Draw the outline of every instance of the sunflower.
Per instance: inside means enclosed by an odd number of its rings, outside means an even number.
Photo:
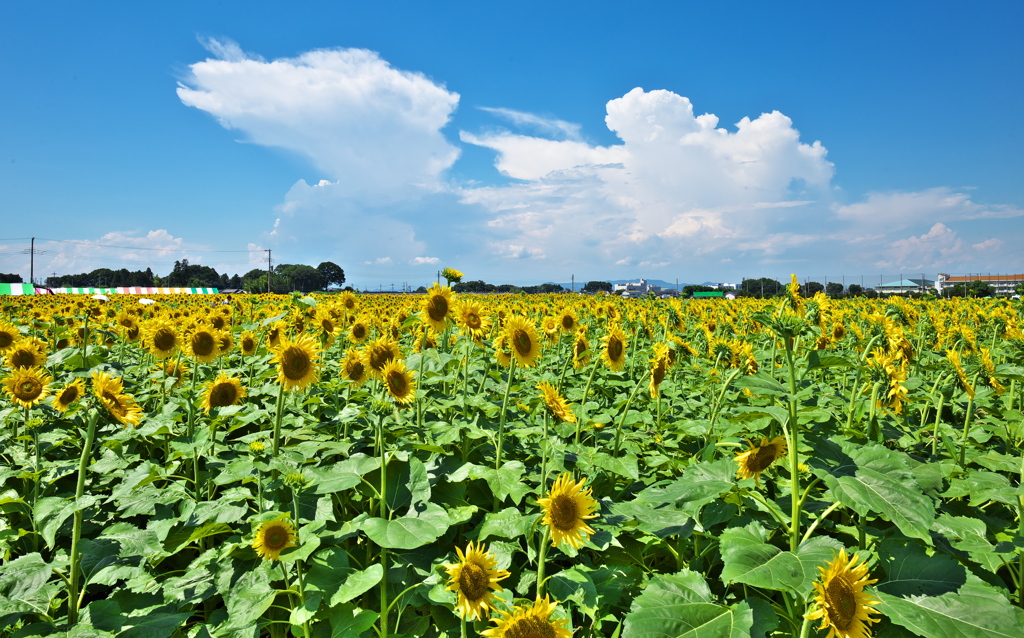
[[[399,347],[385,335],[371,341],[365,348],[365,361],[369,366],[371,374],[378,376],[382,374],[386,364],[400,355]]]
[[[959,386],[971,397],[975,397],[975,390],[968,379],[961,361],[960,353],[955,350],[950,350],[946,353],[949,364],[956,376]]]
[[[187,354],[195,359],[204,363],[210,363],[216,358],[219,352],[219,336],[217,331],[200,325],[200,326],[192,330],[185,341],[185,349]]]
[[[490,325],[490,319],[484,315],[480,305],[478,303],[470,301],[459,304],[457,311],[457,318],[459,323],[467,334],[475,340],[483,337],[489,331]]]
[[[179,387],[183,379],[189,372],[189,367],[180,357],[173,359],[167,359],[157,366],[164,374],[164,380],[171,378],[175,379],[172,387]]]
[[[58,393],[54,394],[53,408],[62,413],[64,412],[85,393],[85,387],[82,378],[77,378],[68,384]]]
[[[784,438],[780,436],[770,441],[763,437],[759,445],[755,445],[748,440],[749,450],[737,454],[734,460],[738,465],[737,478],[743,479],[754,478],[758,486],[760,474],[773,464],[777,460],[787,454],[788,447]]]
[[[314,340],[308,335],[303,334],[293,339],[283,337],[271,362],[278,364],[278,382],[284,385],[286,390],[299,389],[305,389],[317,379],[317,360],[319,356],[319,349]]]
[[[564,332],[573,332],[578,326],[578,320],[574,311],[570,308],[565,308],[558,316],[558,321],[560,329]]]
[[[512,613],[505,612],[500,609],[501,618],[491,618],[496,626],[483,631],[480,635],[486,638],[571,638],[573,632],[566,627],[568,620],[550,620],[550,616],[557,606],[547,595],[542,599],[538,597],[531,608],[514,607]]]
[[[668,345],[663,342],[658,342],[653,349],[653,355],[650,361],[652,365],[649,386],[650,394],[652,398],[658,398],[660,387],[666,376],[671,364]]]
[[[34,405],[40,403],[49,393],[49,385],[53,379],[41,368],[33,367],[31,368],[15,368],[9,377],[5,378],[2,382],[6,391],[10,396],[13,402],[26,408],[30,408]]]
[[[369,337],[371,332],[371,327],[368,318],[364,316],[360,316],[351,323],[349,330],[349,338],[355,343],[361,343]]]
[[[443,331],[447,326],[452,300],[452,290],[447,286],[442,287],[435,283],[428,289],[426,299],[422,302],[423,317],[423,321],[439,332]]]
[[[327,343],[332,343],[337,334],[337,327],[334,319],[329,310],[325,308],[317,309],[315,317],[315,324],[320,333]]]
[[[288,325],[284,320],[280,320],[273,323],[269,328],[266,334],[268,346],[272,349],[277,349],[286,335]]]
[[[447,267],[441,271],[441,276],[445,278],[449,285],[454,281],[456,283],[460,283],[462,278],[463,278],[465,274],[453,268]]]
[[[258,340],[252,332],[247,330],[242,333],[239,344],[243,355],[246,356],[250,356],[255,353],[258,346]]]
[[[613,371],[617,372],[622,370],[625,365],[625,357],[627,342],[625,334],[617,323],[614,323],[609,327],[608,334],[601,338],[604,345],[601,355],[607,366]]]
[[[812,611],[806,615],[807,619],[813,620],[822,619],[819,631],[829,629],[828,638],[870,638],[870,624],[878,622],[878,618],[872,618],[870,614],[881,614],[872,606],[880,604],[880,600],[864,591],[865,586],[875,583],[878,579],[870,579],[866,563],[857,564],[861,557],[856,553],[849,560],[844,547],[839,554],[825,567],[819,567],[822,581],[813,583],[817,594],[814,598]]]
[[[510,350],[509,338],[507,333],[503,331],[498,336],[494,343],[494,354],[495,358],[501,366],[506,368],[510,365],[512,356]]]
[[[263,560],[279,560],[281,552],[286,549],[297,545],[298,537],[294,526],[285,518],[263,522],[257,529],[251,546]]]
[[[43,366],[46,361],[45,344],[40,340],[34,337],[26,337],[18,340],[6,351],[6,356],[7,364],[13,368],[34,368]]]
[[[407,405],[415,399],[416,383],[412,377],[412,372],[407,370],[404,362],[398,359],[393,359],[383,366],[382,376],[387,390],[397,404]]]
[[[574,482],[570,473],[565,472],[553,484],[546,498],[538,499],[537,503],[543,508],[542,524],[550,526],[552,546],[556,546],[564,542],[577,549],[581,547],[585,539],[596,532],[584,521],[598,517],[592,511],[597,508],[597,502],[592,496],[592,489],[582,490],[586,479],[581,479],[578,483]]]
[[[166,319],[153,319],[147,323],[143,330],[143,342],[146,348],[158,359],[165,359],[175,352],[181,346],[180,337],[174,324]]]
[[[213,381],[207,384],[204,395],[203,408],[208,415],[213,407],[215,408],[237,405],[246,395],[246,390],[238,379],[221,372]]]
[[[576,423],[576,417],[568,403],[559,393],[557,389],[547,381],[543,381],[535,387],[541,392],[541,396],[550,412],[562,422]]]
[[[357,301],[355,295],[350,291],[345,291],[341,293],[339,300],[339,305],[344,308],[346,312],[353,312],[357,307]]]
[[[21,338],[21,334],[14,325],[4,320],[0,320],[0,352],[4,352],[11,347],[17,340]]]
[[[354,347],[350,347],[346,351],[340,365],[340,369],[342,378],[350,382],[353,387],[358,387],[364,383],[369,377],[364,354]]]
[[[106,372],[93,372],[92,376],[93,382],[93,392],[111,416],[124,425],[136,425],[141,421],[142,410],[131,395],[124,393],[121,378],[111,378]]]
[[[460,548],[456,547],[459,563],[444,563],[445,569],[450,578],[447,590],[457,592],[457,605],[462,617],[472,620],[483,619],[489,607],[493,608],[492,601],[494,597],[491,591],[504,591],[498,582],[509,576],[509,572],[503,569],[494,569],[498,561],[493,554],[486,551],[486,546],[481,543],[474,547],[474,542],[470,541],[464,554]]]
[[[509,351],[519,364],[525,367],[531,367],[536,365],[540,347],[537,330],[529,319],[520,315],[509,317],[504,328],[508,337]]]

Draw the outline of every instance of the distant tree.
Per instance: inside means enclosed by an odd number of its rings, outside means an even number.
[[[976,280],[967,284],[967,292],[969,297],[990,297],[995,295],[995,288],[986,282],[980,280]]]
[[[716,287],[692,284],[683,287],[682,296],[687,297],[692,297],[694,292],[709,292],[720,290]]]
[[[332,262],[326,261],[319,264],[316,268],[324,282],[324,288],[335,287],[341,287],[346,281],[344,270],[339,266]]]
[[[826,294],[831,295],[837,295],[842,294],[844,290],[844,285],[838,282],[830,282],[826,284],[825,290]]]
[[[768,278],[760,278],[758,279],[746,279],[742,280],[740,289],[749,295],[761,298],[776,296],[782,290],[783,286],[779,281]]]
[[[473,280],[469,281],[456,283],[452,288],[456,293],[481,293],[494,292],[496,287],[481,280]]]
[[[847,287],[847,293],[853,296],[857,296],[862,295],[864,291],[862,286],[858,284],[852,284]]]
[[[190,264],[187,259],[176,261],[171,272],[164,278],[165,286],[176,287],[216,287],[220,279],[220,275],[211,267],[195,264]]]
[[[278,294],[286,294],[295,290],[293,283],[289,277],[274,273],[271,278],[270,292]],[[244,289],[251,293],[263,293],[267,292],[267,275],[265,270],[262,275],[256,278],[245,280],[245,284]]]
[[[316,290],[320,290],[326,287],[322,276],[317,269],[307,265],[299,264],[279,264],[275,269],[276,274],[288,278],[291,282],[294,290],[305,292]]]
[[[819,292],[824,292],[825,287],[821,282],[811,281],[804,284],[805,296],[809,297]]]
[[[423,286],[422,285],[418,287],[415,292],[418,293],[426,293],[427,289]]]
[[[603,281],[588,281],[582,290],[585,292],[597,292],[601,291],[610,292],[614,289],[611,283]]]
[[[1015,290],[1016,294],[1020,296],[1024,296],[1024,283],[1023,283],[1016,285]]]
[[[9,273],[0,273],[0,283],[6,283],[10,284],[17,283],[24,283],[21,274]]]
[[[865,297],[871,299],[875,299],[879,297],[879,292],[873,289],[869,289],[863,292]]]

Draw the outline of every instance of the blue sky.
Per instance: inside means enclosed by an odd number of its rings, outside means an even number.
[[[494,283],[635,278],[729,281],[759,276],[874,280],[912,273],[1024,272],[1024,125],[1019,113],[1024,97],[1024,9],[1020,3],[819,3],[552,2],[318,3],[27,3],[0,3],[0,215],[0,271],[28,274],[27,237],[37,236],[36,274],[80,272],[100,267],[151,268],[163,275],[181,258],[238,274],[263,264],[269,247],[277,263],[337,262],[359,288],[426,283],[445,265]]]

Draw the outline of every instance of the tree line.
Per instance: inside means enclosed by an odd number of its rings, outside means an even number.
[[[165,276],[155,275],[151,269],[132,271],[123,268],[118,270],[100,268],[87,273],[47,277],[44,284],[48,287],[181,287],[194,288],[209,287],[223,289],[243,289],[249,292],[264,292],[268,290],[266,270],[254,269],[243,275],[219,273],[214,268],[197,264],[191,264],[186,260],[176,261],[171,272]],[[323,262],[317,267],[299,264],[278,264],[271,273],[269,291],[277,293],[308,292],[343,286],[345,279],[344,270],[333,262]],[[21,275],[10,275],[18,280],[5,283],[21,283]]]

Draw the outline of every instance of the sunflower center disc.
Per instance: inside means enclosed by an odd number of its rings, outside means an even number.
[[[565,495],[560,495],[552,499],[551,508],[551,517],[552,525],[557,529],[563,531],[572,530],[576,528],[579,520],[579,511],[576,501],[572,497]]]
[[[76,400],[78,393],[76,388],[73,386],[64,390],[59,397],[58,401],[63,404],[69,404]]]
[[[442,321],[446,316],[448,312],[448,304],[446,299],[442,296],[438,295],[438,296],[433,297],[428,305],[428,313],[431,319],[435,321]]]
[[[309,360],[305,353],[299,348],[293,346],[288,348],[284,353],[282,358],[284,362],[283,369],[285,376],[291,380],[296,381],[302,379],[306,374],[309,368]]]
[[[41,386],[31,379],[20,383],[20,398],[24,399],[35,399],[40,394]]]
[[[748,469],[753,472],[758,473],[763,471],[767,468],[774,462],[776,457],[774,445],[769,445],[759,448],[757,452],[752,456],[748,462]]]
[[[268,529],[265,534],[264,546],[269,549],[275,551],[280,551],[286,548],[288,541],[288,535],[287,530],[280,526],[276,526]]]
[[[234,385],[230,383],[221,383],[213,387],[210,397],[210,403],[212,407],[226,407],[234,404],[236,400],[236,393]]]
[[[525,356],[530,352],[532,344],[530,337],[524,330],[517,330],[513,336],[513,342],[517,351],[520,355]]]
[[[201,332],[196,334],[193,340],[193,348],[196,355],[203,356],[210,355],[213,351],[215,346],[215,342],[211,334],[206,332]]]
[[[161,351],[169,351],[175,346],[175,336],[170,330],[162,329],[155,334],[153,339],[154,347]]]
[[[617,338],[614,337],[609,340],[607,350],[609,358],[613,361],[617,361],[621,358],[623,351],[623,346],[621,341]]]
[[[366,334],[366,329],[364,325],[358,322],[352,329],[352,334],[353,338],[358,339],[363,339]]]
[[[468,562],[463,565],[459,575],[459,588],[463,595],[468,599],[475,602],[484,599],[487,592],[490,580],[486,571],[475,563]]]
[[[8,348],[13,342],[14,338],[12,334],[5,332],[0,332],[0,350]]]
[[[397,371],[391,371],[387,380],[388,386],[393,396],[405,396],[406,388],[405,378],[403,374]]]
[[[11,365],[13,367],[35,367],[35,358],[32,353],[25,351],[18,351],[12,356]]]
[[[856,596],[846,577],[842,575],[837,575],[831,579],[826,588],[826,601],[828,605],[829,619],[833,625],[842,630],[846,630],[851,624],[854,619],[857,606]]]
[[[347,368],[347,375],[350,380],[355,381],[361,379],[363,375],[364,367],[361,362],[352,362]]]
[[[503,634],[504,638],[555,638],[556,633],[550,622],[535,616],[529,616],[518,619],[507,626]]]

